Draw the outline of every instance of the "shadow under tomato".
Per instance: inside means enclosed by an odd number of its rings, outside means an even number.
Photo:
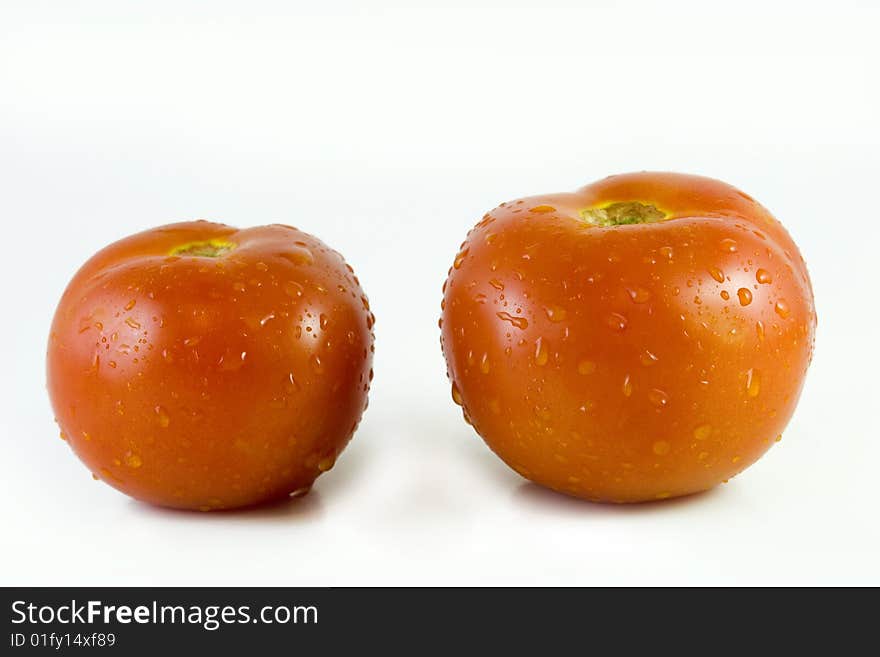
[[[725,493],[720,485],[709,490],[684,496],[662,500],[622,504],[592,502],[554,491],[531,482],[522,482],[513,493],[514,499],[525,506],[540,511],[559,511],[586,515],[593,514],[634,515],[640,514],[668,512],[709,502]]]

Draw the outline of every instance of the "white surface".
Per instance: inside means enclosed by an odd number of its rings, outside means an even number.
[[[410,3],[114,2],[3,2],[0,6],[0,224],[3,228],[0,398],[0,583],[124,585],[591,584],[880,584],[878,368],[878,187],[880,135],[880,11],[876,2],[737,2],[725,14],[712,3],[479,3],[438,3],[435,9],[410,7]],[[790,229],[811,267],[819,314],[817,350],[800,406],[782,442],[749,471],[714,492],[681,501],[620,508],[577,502],[528,485],[493,456],[462,420],[450,397],[438,341],[440,287],[460,241],[486,209],[518,196],[572,189],[612,172],[660,168],[714,176],[735,184],[765,203]],[[95,482],[58,436],[44,386],[45,341],[55,304],[74,270],[99,247],[136,230],[186,218],[209,218],[243,226],[281,221],[298,225],[343,252],[359,274],[377,315],[376,379],[364,424],[337,466],[304,501],[246,513],[192,514],[155,510]]]

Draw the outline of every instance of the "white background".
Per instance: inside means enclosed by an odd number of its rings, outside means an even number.
[[[880,584],[878,367],[880,127],[880,5],[875,2],[692,2],[442,2],[431,8],[406,2],[4,2],[0,6],[0,201],[2,302],[0,396],[0,583],[125,585],[596,584]],[[719,177],[757,197],[789,227],[811,267],[819,315],[817,350],[799,408],[780,445],[729,485],[690,499],[622,508],[589,504],[544,491],[509,472],[471,431],[450,399],[436,326],[444,274],[468,228],[499,202],[530,194],[569,190],[611,173],[643,169],[675,170]],[[209,218],[240,226],[291,222],[342,251],[358,273],[377,315],[376,379],[363,426],[335,469],[304,500],[246,512],[203,514],[158,510],[131,500],[94,480],[59,438],[45,390],[44,348],[54,306],[74,270],[98,248],[138,229],[189,218]]]

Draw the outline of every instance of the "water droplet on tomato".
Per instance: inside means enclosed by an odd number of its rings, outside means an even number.
[[[746,288],[739,288],[737,292],[738,299],[741,306],[748,306],[752,301],[752,295],[751,291]]]
[[[462,406],[463,404],[463,400],[460,391],[454,381],[451,387],[451,392],[452,398],[455,404]]]
[[[626,317],[618,313],[611,313],[606,317],[606,322],[609,328],[616,331],[621,332],[625,330],[627,326],[627,321]]]
[[[760,267],[756,272],[756,279],[759,284],[768,284],[772,283],[772,277],[770,273],[766,270]]]
[[[523,317],[517,317],[510,314],[506,312],[498,312],[497,315],[501,320],[511,323],[514,326],[519,329],[524,330],[528,327],[528,321]]]
[[[664,440],[660,440],[654,442],[652,446],[652,450],[655,455],[662,456],[666,455],[670,452],[671,448],[670,444]]]
[[[693,432],[693,435],[696,440],[703,440],[708,439],[712,432],[712,425],[708,424],[703,424],[696,427]]]
[[[663,408],[667,406],[669,402],[668,395],[663,391],[657,388],[649,390],[648,397],[650,403],[659,408]]]
[[[760,392],[761,378],[759,372],[753,368],[746,371],[746,392],[748,396],[752,398],[757,397]]]
[[[165,409],[161,406],[155,406],[154,411],[156,416],[156,420],[159,426],[163,428],[167,428],[170,423],[170,418],[168,414]]]
[[[595,362],[588,360],[581,360],[578,364],[578,372],[583,375],[587,375],[591,374],[596,371],[596,366]]]
[[[646,349],[642,353],[640,358],[640,362],[645,366],[650,366],[654,364],[659,361],[659,357],[651,351]]]
[[[550,306],[544,309],[546,313],[551,322],[559,322],[563,321],[567,317],[567,313],[565,309],[558,306]]]
[[[293,298],[299,298],[303,295],[304,291],[303,287],[298,283],[294,281],[289,281],[284,284],[284,290],[287,295]]]
[[[631,288],[627,288],[627,292],[633,302],[639,304],[647,302],[650,298],[651,294],[648,290],[642,287],[638,287]]]
[[[545,366],[549,359],[549,354],[545,344],[544,343],[543,338],[539,338],[536,340],[535,357],[535,361],[538,366]]]

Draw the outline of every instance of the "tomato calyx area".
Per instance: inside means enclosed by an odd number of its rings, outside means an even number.
[[[235,249],[237,245],[229,241],[218,239],[208,239],[210,240],[195,241],[189,242],[175,247],[170,250],[169,255],[174,256],[219,257]]]
[[[581,211],[581,217],[588,224],[604,227],[658,222],[668,218],[667,214],[652,204],[635,201],[625,201],[623,202],[615,202],[599,207],[589,208]]]

